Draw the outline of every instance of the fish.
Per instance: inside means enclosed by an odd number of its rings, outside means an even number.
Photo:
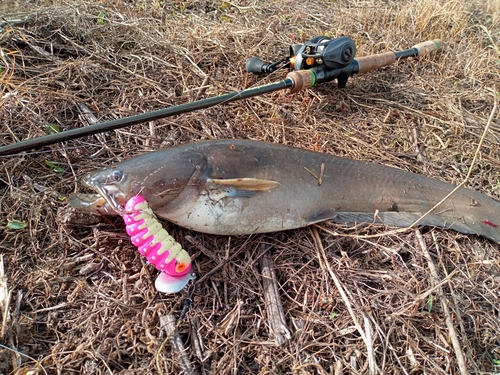
[[[75,193],[68,198],[69,204],[82,212],[107,215],[122,214],[125,203],[132,197],[139,194],[145,198],[155,215],[193,231],[218,235],[243,235],[274,232],[300,228],[328,220],[347,225],[360,224],[382,224],[389,227],[408,227],[418,221],[418,226],[432,226],[485,237],[500,243],[500,202],[483,193],[461,187],[428,214],[421,217],[455,189],[455,185],[392,167],[350,159],[290,146],[249,140],[235,140],[227,139],[196,142],[147,153],[85,175],[82,180],[83,186],[92,189],[95,193]]]

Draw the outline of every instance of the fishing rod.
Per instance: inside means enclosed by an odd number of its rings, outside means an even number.
[[[288,68],[289,72],[285,79],[264,85],[162,109],[64,131],[0,147],[0,156],[4,156],[41,148],[45,146],[96,134],[129,126],[210,107],[220,104],[253,97],[276,91],[287,89],[294,93],[321,83],[329,82],[337,79],[338,87],[344,88],[349,77],[355,74],[364,73],[393,64],[398,60],[414,56],[426,56],[441,49],[443,45],[442,40],[433,40],[420,43],[409,49],[396,52],[387,52],[355,59],[356,49],[354,41],[350,38],[345,36],[334,39],[322,36],[318,36],[301,45],[289,46],[289,56],[283,57],[274,63],[266,63],[256,57],[249,58],[246,63],[247,72],[255,74],[267,74],[283,68]]]

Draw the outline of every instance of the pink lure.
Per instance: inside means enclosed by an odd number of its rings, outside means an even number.
[[[138,195],[131,198],[126,204],[124,211],[127,213],[122,215],[125,222],[127,232],[130,237],[133,244],[138,247],[139,252],[158,270],[162,272],[155,282],[156,287],[160,292],[171,293],[180,291],[192,278],[190,272],[192,264],[190,256],[173,237],[169,235],[156,218],[153,212],[149,207],[147,201],[141,196]]]

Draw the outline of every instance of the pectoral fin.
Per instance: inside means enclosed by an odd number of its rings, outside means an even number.
[[[237,190],[256,191],[260,191],[269,190],[276,187],[280,185],[280,183],[275,181],[267,180],[252,178],[236,178],[234,179],[212,179],[212,183],[215,185],[226,186],[230,186],[236,188]]]

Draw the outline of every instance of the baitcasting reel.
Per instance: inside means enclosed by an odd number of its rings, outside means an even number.
[[[334,39],[322,36],[318,36],[309,40],[303,45],[298,45],[290,46],[290,56],[281,59],[273,63],[265,63],[257,57],[252,57],[247,60],[246,65],[246,71],[250,73],[259,74],[271,73],[278,69],[288,67],[289,71],[296,71],[318,67],[324,67],[332,69],[341,69],[349,65],[354,59],[356,52],[356,47],[354,41],[350,38],[345,36]]]

